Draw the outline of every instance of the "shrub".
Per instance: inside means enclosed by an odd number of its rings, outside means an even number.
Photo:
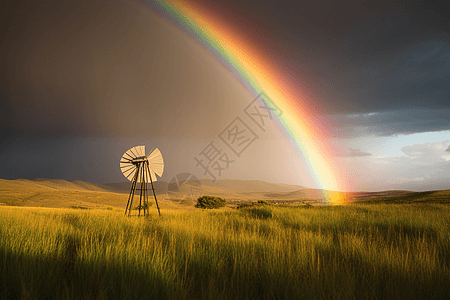
[[[260,205],[270,205],[272,204],[265,200],[258,200],[257,204],[258,203]]]
[[[153,203],[151,202],[149,202],[142,205],[138,205],[134,207],[136,208],[133,209],[140,210],[138,209],[144,210],[142,209],[147,209],[153,205]]]
[[[265,200],[259,200],[256,202],[249,202],[239,203],[237,206],[238,209],[253,207],[255,207],[267,205],[269,206],[272,205],[272,204]]]
[[[197,199],[197,204],[194,206],[197,208],[208,209],[212,209],[217,208],[224,207],[226,203],[225,199],[219,198],[221,197],[207,196],[202,196]]]

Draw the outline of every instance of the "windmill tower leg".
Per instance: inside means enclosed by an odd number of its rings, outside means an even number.
[[[159,216],[161,216],[159,206],[157,201],[156,194],[154,188],[153,182],[150,171],[148,164],[147,167],[149,169],[150,179],[151,184],[153,193],[154,195],[155,201],[157,208]]]
[[[146,162],[142,163],[141,171],[142,169],[141,180],[140,199],[139,212],[139,216],[140,214],[141,207],[143,210],[144,217],[147,213],[147,216],[149,211],[148,208],[148,194],[147,185],[148,181],[147,174],[146,170],[148,170],[148,167]]]
[[[147,212],[147,216],[149,215],[148,198],[148,191],[147,187],[148,181],[148,176],[150,176],[151,175],[146,172],[144,172],[144,189],[143,191],[144,195],[143,199],[144,203],[144,216],[145,216]],[[148,170],[148,165],[148,161],[144,162],[144,163],[147,167],[147,168],[144,167],[145,170]]]
[[[148,181],[146,171],[146,167],[145,169],[146,162],[143,162],[141,166],[141,172],[142,170],[141,177],[140,195],[139,214],[140,217],[141,209],[143,209],[143,215],[146,216],[146,210],[148,215],[148,202],[147,183]]]
[[[144,176],[145,170],[142,162],[140,165],[141,176],[140,179],[141,179],[140,186],[140,195],[139,208],[139,212],[138,216],[140,216],[142,206],[143,198],[143,193],[145,181],[145,177]],[[144,216],[145,214],[145,208],[144,210]]]
[[[129,216],[131,212],[132,204],[136,188],[138,175],[139,173],[139,167],[138,165],[138,169],[134,176],[130,193],[128,200],[126,209],[125,214],[126,215],[127,213],[127,211]]]
[[[147,203],[143,206],[146,208],[147,212],[147,216],[149,215],[149,211],[148,198],[148,193],[147,184],[146,182],[145,193],[145,203]]]

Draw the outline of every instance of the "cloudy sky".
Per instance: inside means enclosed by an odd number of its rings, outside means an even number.
[[[154,8],[158,5],[150,1],[115,0],[103,1],[19,1],[0,1],[0,179],[58,178],[102,183],[124,181],[117,162],[124,152],[135,145],[157,146],[165,157],[166,169],[162,179],[168,181],[178,173],[190,172],[201,178],[207,178],[193,159],[212,141],[220,145],[220,134],[254,98],[214,56],[211,52]],[[239,30],[284,71],[289,81],[310,99],[317,112],[316,121],[326,124],[336,146],[335,158],[346,167],[346,176],[351,176],[352,189],[371,191],[393,189],[425,190],[450,188],[450,12],[443,1],[328,1],[220,1],[192,1]],[[275,128],[270,128],[249,147],[217,179],[253,179],[315,187],[304,171],[302,159]]]

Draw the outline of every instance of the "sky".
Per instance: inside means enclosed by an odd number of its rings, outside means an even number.
[[[126,181],[120,171],[119,159],[129,148],[140,145],[160,148],[165,161],[165,171],[161,179],[167,181],[178,173],[192,173],[199,178],[212,179],[198,164],[198,158],[212,145],[225,152],[224,129],[238,122],[246,122],[254,135],[254,141],[237,154],[229,151],[227,168],[215,174],[216,179],[247,179],[318,187],[306,169],[306,157],[295,148],[289,138],[274,122],[262,130],[246,119],[245,109],[255,101],[255,96],[203,43],[159,9],[161,3],[141,0],[77,1],[19,1],[0,1],[0,179],[54,178],[105,183]],[[227,25],[261,53],[270,64],[261,64],[261,69],[276,68],[298,97],[290,102],[293,110],[307,103],[309,124],[327,132],[326,139],[315,142],[332,144],[333,153],[326,159],[339,165],[340,173],[328,175],[345,177],[350,183],[344,190],[373,191],[400,189],[417,190],[449,189],[450,185],[450,14],[443,1],[225,1],[184,1],[189,5],[208,12],[215,22]]]

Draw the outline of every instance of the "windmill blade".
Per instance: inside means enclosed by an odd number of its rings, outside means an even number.
[[[149,167],[151,171],[152,172],[160,177],[162,176],[164,169],[164,163],[162,155],[159,149],[155,148],[147,157],[149,163]],[[153,181],[153,177],[152,175],[152,179]]]
[[[155,147],[154,146],[147,156],[147,158],[151,155],[149,154],[153,154],[151,153],[157,148]]]
[[[123,175],[130,181],[132,181],[135,175],[136,169],[137,168],[133,168],[133,169],[127,171],[123,171]]]
[[[145,155],[145,146],[139,146],[135,147],[135,148],[137,152],[138,157],[146,156]]]
[[[130,165],[122,167],[121,168],[122,173],[128,173],[135,170],[136,169],[134,165],[128,166]]]
[[[123,174],[127,179],[131,181],[133,178],[134,174],[136,170],[135,164],[134,166],[131,162],[128,163],[127,161],[126,163],[122,162],[121,161],[120,166],[121,170]]]
[[[150,169],[151,178],[153,182],[157,181],[157,178],[155,172],[152,172],[154,171]]]
[[[131,160],[141,156],[143,156],[144,155],[140,155],[141,151],[141,147],[144,147],[144,151],[145,150],[145,146],[136,146],[138,147],[134,147],[125,152],[123,156],[122,157],[121,161],[131,161]],[[145,151],[143,152],[145,153]]]
[[[132,148],[125,152],[120,160],[120,168],[123,174],[128,180],[132,181],[134,177],[136,169],[136,167],[132,162],[132,160],[138,157],[144,156],[145,154],[145,146],[138,146]]]

